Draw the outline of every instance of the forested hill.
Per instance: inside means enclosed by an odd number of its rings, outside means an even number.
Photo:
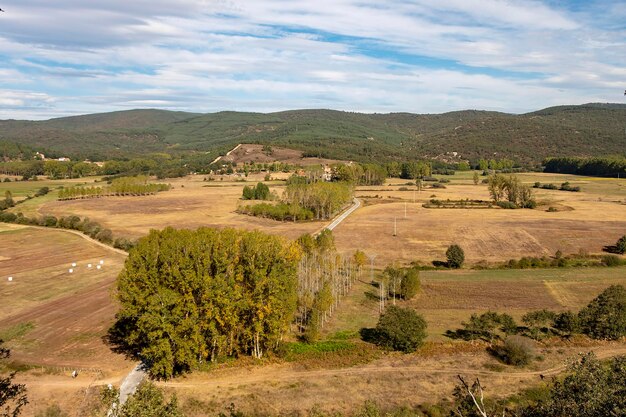
[[[240,143],[266,143],[304,150],[305,154],[340,159],[371,161],[428,157],[446,160],[504,157],[520,162],[536,164],[548,156],[587,156],[624,155],[626,147],[626,104],[587,104],[576,106],[560,106],[520,115],[471,110],[437,114],[412,114],[406,113],[366,114],[325,110],[298,110],[266,114],[237,112],[199,114],[158,110],[136,110],[62,118],[45,121],[0,121],[0,141],[19,143],[34,149],[48,150],[76,158],[104,159],[129,157],[158,152],[177,153],[206,152],[217,155]]]

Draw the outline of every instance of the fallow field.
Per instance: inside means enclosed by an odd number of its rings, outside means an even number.
[[[443,336],[446,330],[456,328],[473,313],[489,309],[510,313],[516,318],[533,309],[578,310],[610,284],[626,284],[626,267],[576,269],[421,271],[422,293],[407,304],[423,314],[429,325],[428,343],[414,355],[387,354],[359,340],[358,330],[375,325],[379,313],[375,288],[369,283],[369,264],[359,282],[342,302],[324,331],[325,339],[345,343],[340,352],[304,353],[294,358],[274,358],[259,362],[240,360],[162,384],[169,391],[175,391],[189,416],[221,411],[233,401],[240,409],[279,414],[319,407],[326,410],[352,410],[370,398],[392,406],[436,402],[450,394],[456,373],[488,377],[490,389],[504,396],[539,382],[538,374],[552,375],[563,370],[564,361],[582,350],[596,350],[602,357],[626,352],[623,344],[583,341],[538,346],[538,351],[546,359],[522,370],[501,365],[486,353],[484,345],[453,341]],[[601,253],[602,248],[626,233],[626,180],[535,174],[520,174],[524,182],[560,183],[568,181],[583,188],[580,193],[538,189],[539,208],[532,210],[475,209],[426,209],[421,205],[431,199],[489,199],[486,184],[473,185],[471,173],[458,173],[444,189],[425,189],[417,193],[402,180],[393,179],[383,186],[357,187],[356,195],[364,204],[333,231],[339,251],[351,253],[358,248],[375,257],[374,279],[385,265],[444,260],[446,246],[458,242],[465,250],[469,264],[499,262],[523,256],[552,256],[558,249],[565,253]],[[79,415],[102,383],[117,383],[134,364],[111,352],[102,339],[117,310],[111,296],[112,285],[123,264],[125,256],[68,231],[0,224],[0,335],[8,335],[15,365],[36,365],[19,376],[29,387],[32,403],[24,415],[33,415],[55,401],[70,415]],[[169,181],[174,189],[154,195],[138,197],[109,197],[89,200],[55,201],[53,195],[35,198],[11,210],[33,214],[76,215],[100,222],[117,236],[140,237],[152,228],[213,226],[256,229],[290,238],[320,230],[326,222],[288,223],[236,214],[243,186],[262,180],[262,174],[238,183],[233,177],[208,181],[198,175]],[[106,260],[102,271],[86,271],[85,264]],[[64,368],[86,369],[75,381]],[[18,184],[28,194],[43,182]],[[280,195],[283,183],[272,180],[269,187]],[[80,264],[73,274],[67,273],[71,261]],[[55,189],[58,182],[46,181],[45,185]],[[393,236],[394,218],[398,236]]]

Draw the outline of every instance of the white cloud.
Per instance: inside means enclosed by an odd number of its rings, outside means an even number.
[[[594,101],[615,101],[616,91],[626,76],[623,61],[626,51],[625,33],[594,23],[599,10],[572,11],[532,0],[441,0],[437,2],[426,0],[375,2],[371,0],[253,0],[239,1],[177,0],[100,1],[60,0],[53,4],[43,0],[25,0],[4,7],[8,11],[0,17],[0,41],[6,61],[0,64],[0,101],[0,119],[18,113],[35,119],[57,114],[112,110],[140,106],[148,106],[199,111],[215,111],[225,109],[269,111],[303,107],[327,107],[348,110],[430,112],[467,108],[484,108],[511,111],[526,111],[555,104]],[[617,4],[613,8],[616,19],[626,11]]]

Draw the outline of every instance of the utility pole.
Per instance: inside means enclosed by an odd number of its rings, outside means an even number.
[[[404,213],[404,217],[406,220],[407,216],[407,204],[405,201],[404,209],[405,208]]]
[[[393,236],[397,236],[397,217],[394,217],[394,229]]]

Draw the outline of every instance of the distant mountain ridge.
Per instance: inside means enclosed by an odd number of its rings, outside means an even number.
[[[425,157],[444,159],[510,158],[522,163],[536,164],[548,156],[590,156],[623,155],[626,151],[626,104],[591,104],[552,107],[521,115],[475,110],[456,111],[442,114],[414,114],[408,113],[368,114],[328,110],[295,110],[272,113],[222,112],[205,114],[143,109],[69,117],[40,121],[0,120],[0,140],[17,143],[36,149],[47,149],[79,159],[88,158],[95,160],[132,157],[153,153],[189,153],[200,152],[218,155],[240,143],[266,143],[301,150],[307,155],[361,161],[383,161]]]

